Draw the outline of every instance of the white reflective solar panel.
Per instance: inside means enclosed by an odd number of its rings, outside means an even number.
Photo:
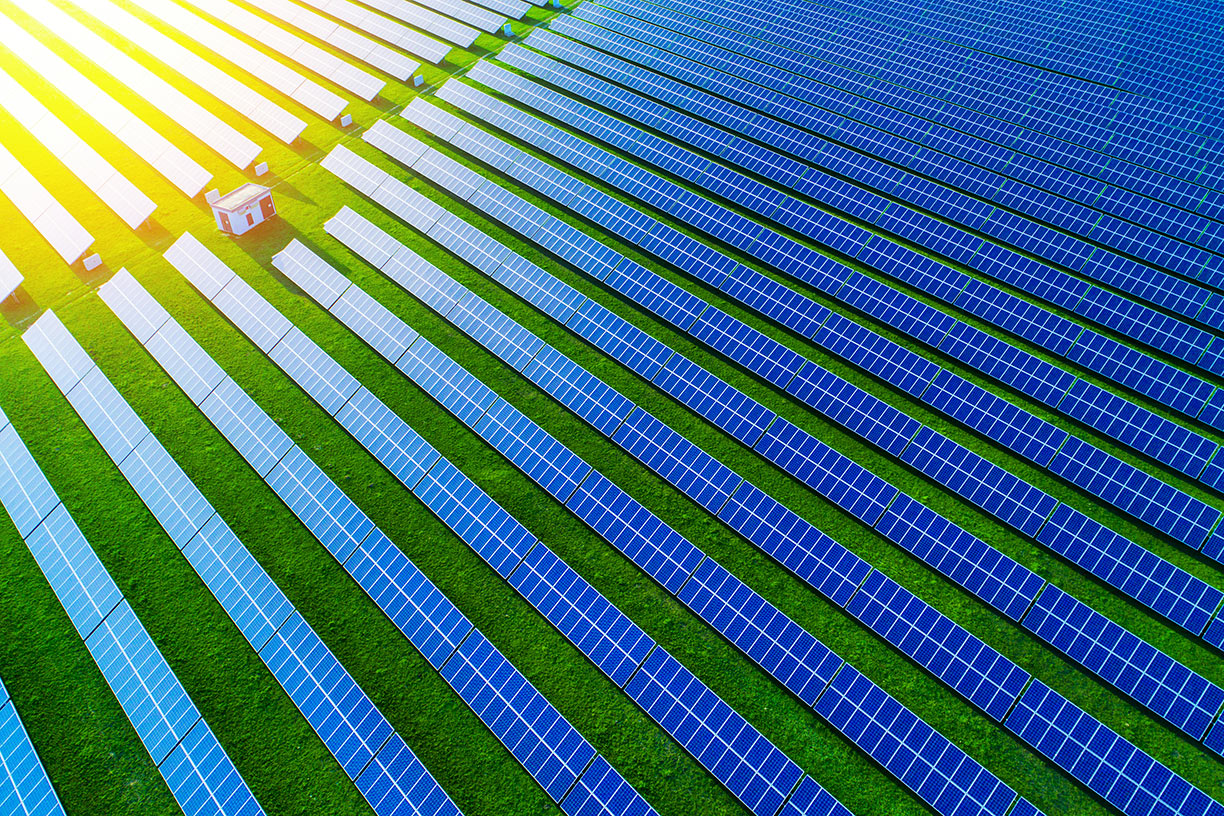
[[[5,71],[0,70],[0,107],[4,107],[20,122],[51,152],[131,228],[136,228],[145,222],[156,208],[156,204],[130,182]]]
[[[93,238],[16,159],[4,147],[0,145],[0,192],[7,196],[64,260],[69,265],[79,259],[93,243]]]
[[[386,46],[288,0],[246,0],[249,4],[302,30],[344,52],[402,81],[412,76],[421,65]],[[213,5],[223,9],[229,0],[222,0],[220,6],[203,0],[186,0],[207,9]],[[264,32],[263,38],[288,37],[288,33],[278,29],[274,31],[270,28]],[[344,84],[334,77],[339,84]]]
[[[47,0],[13,0],[17,5],[90,60],[175,121],[240,169],[246,169],[259,154],[260,147],[126,54]]]
[[[142,122],[133,114],[101,90],[91,81],[10,19],[0,13],[0,42],[35,72],[45,77],[54,77],[56,87],[79,107],[150,164],[173,184],[189,196],[197,195],[212,175]],[[37,113],[32,108],[26,107],[27,113]],[[83,168],[89,173],[93,168]]]
[[[94,0],[88,3],[77,3],[78,6],[149,54],[176,71],[286,144],[293,143],[305,127],[305,122],[270,102],[261,95],[223,70],[136,17],[106,0]]]
[[[193,13],[167,0],[133,0],[136,4],[188,36],[279,91],[291,97],[327,121],[335,120],[343,111],[348,103],[342,98]],[[229,20],[231,25],[237,21]]]
[[[0,301],[6,300],[23,282],[23,276],[11,261],[0,251]],[[5,424],[0,421],[0,425]]]
[[[422,58],[431,63],[438,63],[445,59],[451,50],[449,46],[386,18],[348,0],[302,0],[308,5]]]
[[[363,0],[364,4],[377,10],[461,47],[469,47],[480,33],[475,29],[403,0]]]

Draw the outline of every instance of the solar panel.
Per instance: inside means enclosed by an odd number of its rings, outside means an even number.
[[[93,16],[164,64],[170,67],[284,143],[293,144],[307,124],[231,76],[223,70],[141,20],[106,0],[87,9]],[[287,70],[274,61],[260,59],[261,55],[253,59],[259,65],[260,75],[276,73],[284,75]],[[225,39],[227,51],[247,63],[250,54],[243,43],[235,49],[232,40]],[[202,26],[197,22],[190,25],[193,31]],[[157,0],[144,0],[151,3]]]
[[[377,68],[402,81],[409,79],[420,66],[393,49],[341,25],[330,19],[287,0],[250,0],[249,4],[284,22],[296,26],[340,51]],[[357,7],[343,6],[338,17],[349,22],[362,19],[354,11]],[[395,42],[394,35],[388,41]],[[405,30],[404,35],[411,34]]]
[[[0,30],[7,48],[36,72],[44,76],[55,76],[58,89],[91,117],[150,165],[188,197],[196,197],[211,177],[210,173],[95,85],[92,81],[7,17],[0,15]]]
[[[4,301],[22,285],[24,279],[22,274],[4,254],[0,251],[0,301]]]
[[[156,208],[156,204],[130,182],[7,73],[0,69],[0,104],[76,176],[131,228],[136,229],[149,218]]]
[[[60,256],[65,263],[72,264],[84,255],[93,243],[93,237],[68,212],[7,149],[0,145],[0,190]]]
[[[45,0],[20,0],[18,5],[53,31],[88,59],[185,128],[227,160],[240,169],[248,167],[261,150],[256,144],[111,44],[62,11]]]
[[[20,719],[15,705],[4,686],[0,682],[0,772],[0,808],[16,816],[63,816],[64,812],[41,762]]]
[[[431,663],[446,677],[554,798],[560,797],[581,774],[585,765],[557,793],[554,764],[540,755],[593,750],[491,645],[485,659],[502,661],[495,675],[474,679],[463,668],[460,646],[484,638],[308,456],[227,376],[208,399],[222,399],[230,412],[220,415],[200,406],[306,526]],[[230,613],[369,802],[384,813],[411,806],[415,812],[459,812],[306,623],[270,582],[237,589],[223,582],[229,560],[219,555],[242,547],[222,523],[220,529],[206,525],[185,549],[219,599],[246,598]],[[417,475],[406,479],[423,501],[485,556],[481,541],[495,540],[508,549],[519,548],[509,567],[517,566],[536,540],[298,330],[249,287],[232,297],[226,294],[239,277],[217,287],[223,264],[202,245],[183,246],[179,260],[193,282],[214,293],[213,302],[254,339],[265,338],[265,326],[282,322],[289,330],[265,351],[302,384],[383,461],[403,474],[415,466]],[[300,247],[289,272],[317,281],[321,267]],[[627,785],[616,801],[630,814],[654,811]],[[283,451],[262,458],[252,453],[259,436],[284,439]],[[493,711],[481,702],[511,684],[518,684],[518,695]],[[523,731],[551,715],[557,724],[535,741],[523,738]]]
[[[1224,813],[1224,808],[1151,757],[1109,729],[1040,681],[1033,680],[1004,724],[1013,732],[1122,812],[1139,814]]]
[[[7,422],[0,431],[0,458],[6,466],[0,473],[0,499],[17,522],[29,548],[175,798],[188,816],[203,814],[254,816],[263,812],[187,694],[62,503],[58,500],[25,446]],[[17,789],[20,803],[3,794],[0,803],[32,807],[39,796],[42,806],[21,813],[60,813],[48,783],[42,791]],[[11,770],[25,770],[25,778],[5,777],[23,786],[38,784],[31,765],[9,766],[11,741],[0,738],[0,764]],[[33,494],[54,505],[32,530],[20,522],[28,516],[27,503]],[[58,322],[51,311],[40,320]]]

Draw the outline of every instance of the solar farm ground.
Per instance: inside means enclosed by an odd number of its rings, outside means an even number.
[[[738,814],[747,811],[434,516],[160,257],[177,236],[191,232],[856,814],[918,814],[930,811],[866,757],[273,269],[269,259],[296,237],[1048,814],[1112,812],[1064,774],[324,233],[322,224],[345,204],[355,209],[1213,797],[1224,798],[1224,765],[1020,628],[470,266],[450,256],[323,170],[316,162],[337,142],[351,148],[1217,684],[1224,684],[1224,664],[1218,654],[886,455],[361,144],[359,133],[382,117],[1213,585],[1224,586],[1221,570],[1083,493],[471,160],[396,115],[419,91],[391,80],[375,105],[348,99],[356,125],[347,131],[324,122],[251,77],[243,77],[310,124],[292,149],[276,142],[213,99],[166,71],[168,80],[263,146],[280,217],[237,240],[216,232],[206,205],[189,200],[66,101],[49,79],[36,76],[0,47],[0,63],[159,204],[153,222],[133,233],[10,117],[0,111],[0,137],[94,235],[105,265],[90,273],[67,267],[7,200],[0,198],[0,246],[26,277],[21,303],[5,305],[0,323],[0,403],[259,800],[270,814],[368,814],[370,809],[19,338],[46,308],[57,313],[466,814],[543,814],[556,809],[531,778],[142,349],[95,294],[119,267],[127,268],[664,816]],[[0,672],[69,814],[173,814],[180,811],[14,527],[0,521]],[[3,0],[0,7],[216,174],[210,186],[226,192],[247,178]],[[1094,431],[1079,434],[1218,507],[1221,500],[1191,480],[1142,460]],[[425,70],[425,94],[507,40],[481,36],[477,48]],[[1059,426],[1070,424],[1020,394],[1006,396]],[[946,358],[939,363],[997,393],[999,389],[974,371]],[[516,35],[553,15],[534,8],[515,28]],[[829,297],[791,281],[788,284],[832,308]],[[748,266],[774,274],[758,262],[721,247]],[[892,339],[907,343],[883,325],[856,317]],[[203,51],[164,24],[158,27],[195,51]],[[123,41],[77,12],[107,39]],[[986,333],[997,329],[959,314]]]

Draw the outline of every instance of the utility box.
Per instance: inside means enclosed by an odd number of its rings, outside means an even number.
[[[243,234],[259,224],[275,216],[276,211],[271,192],[269,188],[252,183],[247,183],[211,203],[211,207],[219,229],[224,233],[236,236]]]

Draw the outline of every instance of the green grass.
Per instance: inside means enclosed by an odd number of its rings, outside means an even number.
[[[1,49],[0,62],[161,205],[152,224],[133,234],[6,114],[0,114],[0,142],[38,168],[37,175],[96,236],[106,266],[92,274],[65,267],[7,201],[0,201],[0,247],[26,273],[25,302],[5,309],[0,329],[0,403],[269,814],[369,814],[369,808],[18,338],[44,308],[55,311],[467,814],[542,814],[556,811],[536,784],[136,343],[96,296],[95,288],[120,266],[126,266],[204,347],[663,815],[744,813],[740,805],[160,258],[173,239],[188,229],[625,612],[857,814],[918,814],[928,811],[859,752],[271,268],[269,258],[295,236],[327,257],[367,291],[751,586],[1052,815],[1106,813],[1106,807],[858,624],[324,234],[321,223],[348,203],[628,396],[1217,798],[1224,792],[1224,774],[1204,753],[1050,651],[998,615],[547,317],[391,218],[313,163],[333,144],[353,137],[268,92],[311,124],[293,149],[225,116],[266,149],[281,218],[231,242],[214,232],[206,206],[189,201]],[[172,814],[179,811],[12,524],[0,522],[0,671],[70,814]],[[1215,681],[1224,682],[1218,655],[1190,642],[1148,613],[620,298],[404,172],[415,186],[681,352]],[[1180,549],[988,444],[956,431],[956,439],[1219,586],[1218,572]],[[608,243],[939,430],[951,430],[925,407],[609,238]],[[218,175],[211,187],[229,190],[245,180],[176,125],[59,44],[53,47]],[[352,100],[358,131],[406,104],[417,92],[392,82],[375,105]],[[504,41],[483,35],[472,50],[424,72],[429,85],[494,50]],[[597,231],[505,179],[498,180],[572,223]],[[516,36],[552,13],[535,8],[515,27]],[[175,85],[218,113],[221,107],[180,80]],[[397,168],[365,144],[353,147],[388,169]],[[0,11],[29,20],[0,0]]]

